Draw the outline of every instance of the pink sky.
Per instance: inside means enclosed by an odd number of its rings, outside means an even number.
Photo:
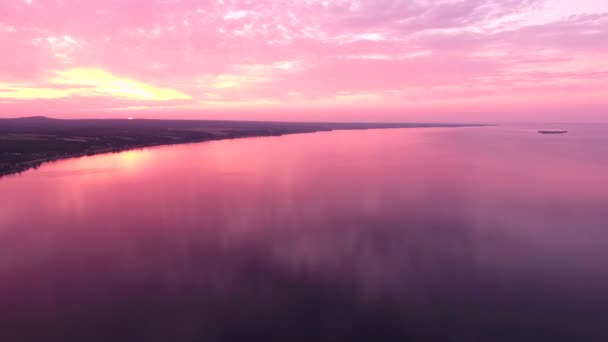
[[[608,0],[274,0],[0,0],[0,117],[43,115],[58,117],[136,117],[356,121],[608,121]]]

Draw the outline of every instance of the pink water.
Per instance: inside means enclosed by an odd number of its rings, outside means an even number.
[[[24,173],[0,179],[0,340],[5,341],[178,341],[263,339],[270,340],[380,340],[495,341],[576,339],[590,341],[608,338],[608,153],[608,127],[572,125],[567,135],[547,136],[536,134],[536,127],[500,127],[342,131],[235,140],[153,148],[58,161]]]

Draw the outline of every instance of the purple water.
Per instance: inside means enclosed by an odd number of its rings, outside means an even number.
[[[321,341],[358,340],[369,341],[603,341],[608,339],[608,126],[563,125],[569,134],[547,136],[536,133],[540,126],[342,131],[159,147],[59,161],[42,165],[39,169],[0,179],[0,341]]]

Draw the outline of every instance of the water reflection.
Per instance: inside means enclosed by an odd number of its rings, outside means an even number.
[[[513,128],[469,128],[337,132],[227,141],[148,149],[62,161],[0,181],[0,333],[2,340],[120,341],[281,340],[403,340],[426,341],[603,340],[607,333],[608,313],[607,245],[608,157],[604,135],[568,135],[553,140]]]

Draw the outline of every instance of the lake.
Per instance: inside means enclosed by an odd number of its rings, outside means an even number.
[[[151,148],[44,163],[40,168],[0,179],[0,340],[9,342],[32,341],[559,341],[608,341],[608,125],[568,125],[569,134],[548,136],[536,133],[543,125],[458,128],[427,128],[329,132],[231,140]]]

